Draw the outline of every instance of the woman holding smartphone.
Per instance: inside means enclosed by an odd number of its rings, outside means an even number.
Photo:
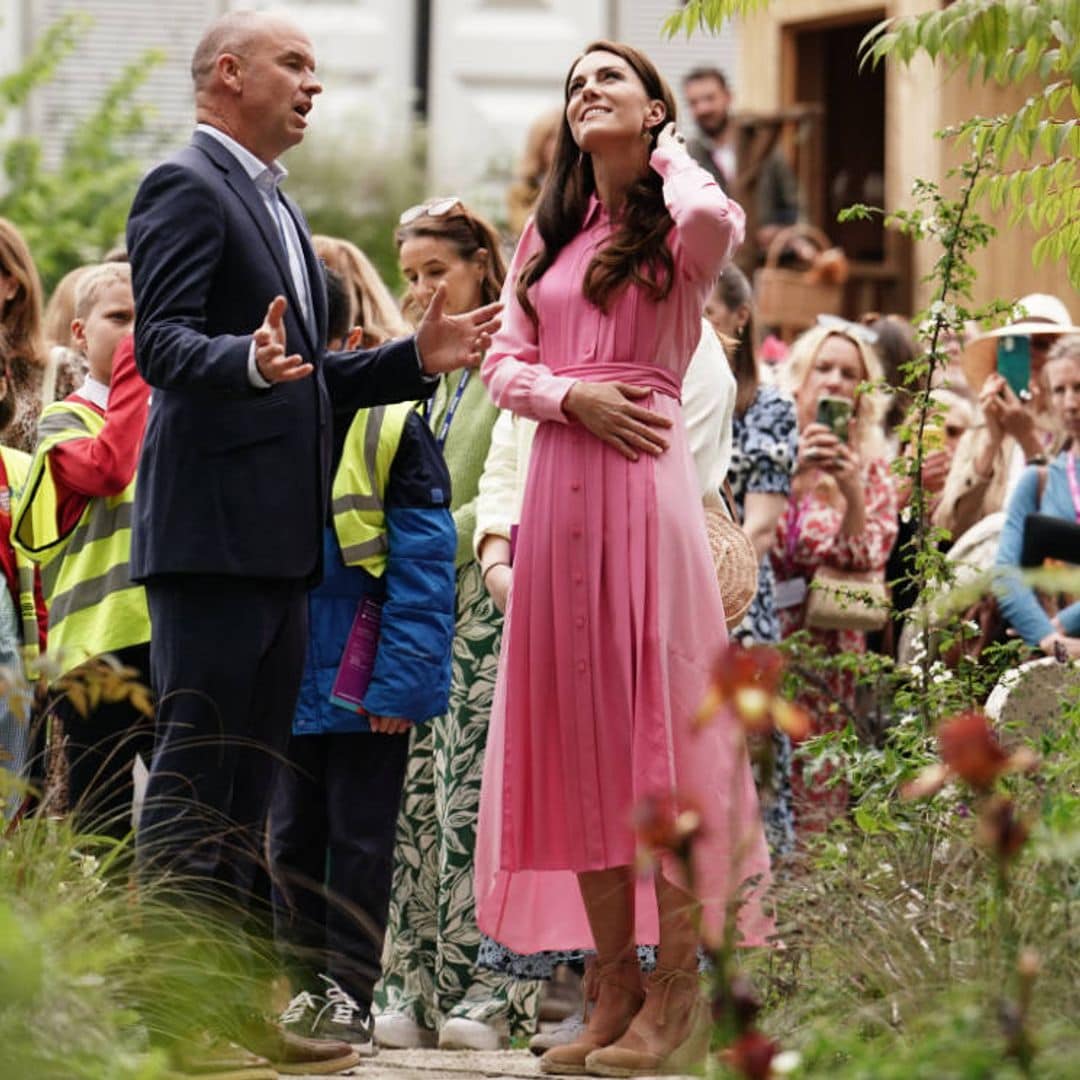
[[[1059,338],[1050,351],[1042,374],[1050,413],[1057,427],[1059,451],[1046,465],[1029,466],[1022,475],[1008,505],[996,560],[999,576],[998,594],[1002,612],[1011,627],[1032,647],[1051,657],[1062,651],[1072,659],[1080,658],[1080,603],[1074,602],[1050,615],[1034,590],[1023,582],[1019,573],[1025,541],[1025,527],[1030,516],[1038,514],[1080,524],[1080,457],[1077,452],[1080,441],[1080,334]]]
[[[1061,335],[1078,332],[1063,301],[1046,294],[1030,294],[1016,303],[1025,313],[1022,319],[975,338],[959,357],[967,384],[977,395],[983,422],[970,430],[960,441],[932,519],[934,525],[949,530],[955,539],[990,514],[1004,509],[1026,463],[1045,462],[1055,424],[1043,391],[1042,371],[1050,348]]]
[[[866,650],[865,633],[855,630],[824,630],[805,627],[810,585],[817,570],[883,572],[897,532],[896,500],[881,423],[881,405],[875,394],[859,392],[863,382],[879,383],[883,373],[866,327],[837,320],[808,330],[794,342],[786,365],[799,429],[798,459],[787,511],[780,518],[770,555],[776,578],[775,600],[784,639],[800,629],[810,629],[811,639],[830,655],[843,651],[860,653]],[[825,788],[826,773],[820,773],[807,785],[798,761],[792,775],[797,830],[818,831],[847,808],[847,791],[843,784]],[[854,706],[854,680],[849,672],[835,672],[824,675],[821,687],[804,689],[799,700],[813,715],[816,734],[844,726],[848,719],[845,708]]]
[[[745,944],[764,944],[772,925],[759,904],[770,868],[746,748],[732,716],[694,731],[693,718],[728,635],[680,405],[683,376],[701,334],[701,315],[712,284],[744,232],[744,214],[689,155],[674,128],[675,99],[649,59],[630,46],[602,41],[591,44],[570,68],[553,167],[514,256],[504,292],[504,320],[481,370],[496,405],[540,421],[531,452],[488,747],[477,846],[477,905],[481,930],[518,953],[584,948],[596,949],[598,998],[582,1038],[543,1055],[543,1072],[619,1076],[694,1071],[705,1061],[711,1023],[695,970],[701,933],[720,933],[726,905],[751,877],[738,917]],[[704,823],[689,882],[670,855],[647,878],[637,873],[632,813],[644,798],[668,821],[664,808],[692,799]],[[643,986],[635,945],[659,943],[657,968]]]

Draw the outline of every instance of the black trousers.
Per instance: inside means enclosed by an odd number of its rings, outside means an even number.
[[[167,871],[174,886],[191,899],[221,904],[242,918],[251,912],[259,869],[264,865],[265,822],[276,772],[290,729],[304,663],[307,633],[306,589],[302,580],[270,580],[176,575],[151,579],[146,585],[152,628],[151,667],[158,705],[154,754],[136,845],[143,877]]]
[[[109,701],[101,698],[81,712],[71,694],[54,690],[47,708],[63,722],[68,770],[69,804],[77,826],[81,831],[121,838],[130,832],[133,789],[132,767],[137,753],[149,764],[153,749],[153,720],[142,713],[127,700]],[[112,654],[119,663],[135,670],[134,683],[150,686],[150,644],[142,644],[118,650]],[[68,677],[92,692],[96,681],[98,694],[101,685],[89,664],[68,672]]]
[[[287,753],[288,764],[280,772],[273,799],[270,828],[275,938],[285,964],[291,969],[298,988],[322,990],[317,973],[328,973],[362,1004],[370,1008],[374,985],[381,971],[381,954],[390,898],[395,830],[406,769],[409,733],[394,735],[356,733],[291,736]]]

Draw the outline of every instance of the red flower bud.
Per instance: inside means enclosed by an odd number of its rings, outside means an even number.
[[[990,726],[988,719],[980,712],[971,711],[959,714],[944,721],[938,731],[939,752],[944,763],[956,774],[977,790],[988,790],[1005,769],[1009,757],[1002,748]]]
[[[730,1067],[749,1080],[766,1080],[770,1077],[772,1060],[780,1050],[780,1046],[755,1029],[746,1032],[721,1053],[721,1059]]]

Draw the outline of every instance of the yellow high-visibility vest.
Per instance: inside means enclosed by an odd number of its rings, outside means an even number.
[[[409,402],[360,410],[355,417],[346,436],[341,460],[334,479],[331,506],[334,526],[345,565],[359,566],[375,577],[381,577],[385,571],[388,547],[383,496],[406,422],[414,407]]]
[[[35,565],[23,552],[16,548],[15,557],[22,642],[20,650],[24,666],[24,675],[31,680],[38,678],[32,664],[40,654],[37,612],[34,586]],[[11,493],[11,511],[13,516],[19,494],[25,483],[31,462],[30,455],[12,448],[0,446],[0,452]]]
[[[39,442],[13,512],[12,539],[15,548],[41,567],[42,585],[49,611],[47,648],[64,673],[92,657],[150,641],[150,621],[143,587],[130,581],[131,526],[135,487],[135,479],[117,496],[91,498],[74,526],[62,534],[57,519],[58,497],[49,462],[49,450],[66,441],[98,436],[106,421],[94,410],[78,403],[63,401],[46,406],[38,426]]]

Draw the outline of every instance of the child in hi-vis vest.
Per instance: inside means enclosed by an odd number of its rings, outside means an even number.
[[[269,826],[274,885],[275,938],[292,971],[296,994],[281,1020],[300,1034],[344,1039],[362,1051],[371,1047],[370,1005],[377,976],[389,901],[395,831],[412,727],[447,710],[455,606],[454,579],[456,532],[450,510],[450,477],[430,430],[409,403],[335,416],[334,449],[335,478],[324,536],[324,580],[310,595],[308,654],[292,732],[274,793]],[[354,318],[341,278],[327,270],[330,349],[339,348]]]
[[[78,282],[72,336],[86,358],[88,373],[81,389],[44,409],[38,427],[39,441],[13,518],[12,539],[17,549],[39,564],[48,612],[48,653],[55,682],[48,712],[60,720],[66,738],[70,804],[83,828],[119,837],[130,831],[131,771],[136,752],[149,762],[153,747],[148,693],[150,624],[143,589],[129,580],[131,522],[137,464],[148,413],[149,389],[136,371],[132,336],[134,308],[128,264],[111,263],[89,269]],[[129,679],[117,680],[110,670],[116,663],[135,672]]]

